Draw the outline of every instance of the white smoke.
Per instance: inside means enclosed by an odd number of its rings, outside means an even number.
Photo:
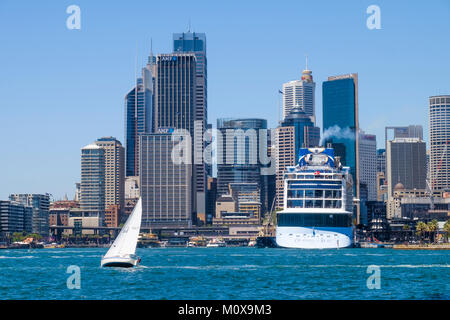
[[[321,145],[328,139],[333,137],[339,139],[344,139],[355,140],[355,133],[348,127],[342,129],[337,125],[335,125],[325,130],[321,139],[320,144]]]

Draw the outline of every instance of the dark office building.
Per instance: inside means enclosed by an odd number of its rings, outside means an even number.
[[[194,117],[196,122],[195,129],[195,135],[196,141],[194,146],[195,152],[199,155],[203,155],[206,145],[205,141],[203,141],[203,134],[207,128],[207,65],[206,42],[206,37],[205,33],[188,32],[184,33],[177,33],[173,34],[173,53],[192,53],[196,56],[195,93],[195,108]],[[194,166],[195,181],[197,196],[196,195],[197,214],[202,220],[206,213],[206,190],[207,176],[212,168],[201,159],[196,159]]]
[[[331,142],[336,156],[339,156],[342,164],[349,167],[354,181],[354,194],[356,198],[360,198],[359,183],[359,133],[358,108],[358,74],[349,74],[347,75],[329,77],[323,84],[323,145]],[[359,223],[359,206],[356,213],[357,219]]]

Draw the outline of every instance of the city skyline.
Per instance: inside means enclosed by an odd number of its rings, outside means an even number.
[[[423,6],[409,3],[395,4],[379,1],[382,14],[382,30],[368,30],[365,25],[368,2],[360,4],[339,4],[347,10],[339,10],[339,17],[333,17],[332,11],[337,5],[326,1],[327,6],[303,3],[295,4],[298,12],[282,14],[305,19],[297,24],[308,23],[314,35],[301,35],[311,41],[306,45],[293,45],[287,38],[295,36],[295,32],[277,33],[286,25],[275,5],[261,4],[259,18],[252,17],[255,27],[243,19],[252,6],[242,3],[242,12],[236,13],[237,25],[226,28],[222,25],[231,14],[226,5],[214,5],[225,10],[224,17],[218,20],[219,28],[212,22],[218,17],[211,13],[211,4],[205,5],[211,17],[203,17],[192,9],[180,10],[171,21],[162,24],[164,17],[158,17],[157,21],[141,27],[139,33],[126,41],[127,50],[120,49],[125,31],[115,33],[117,26],[105,22],[112,16],[102,16],[102,6],[80,1],[83,23],[79,32],[65,29],[65,6],[38,5],[36,12],[52,18],[43,22],[33,30],[28,29],[35,19],[27,20],[30,13],[19,11],[16,3],[6,2],[0,5],[0,26],[4,31],[17,27],[17,33],[10,35],[4,32],[5,51],[0,54],[0,59],[4,64],[4,75],[0,81],[0,92],[4,98],[2,112],[7,120],[0,130],[1,142],[7,152],[0,162],[1,174],[0,198],[5,199],[12,193],[52,193],[57,200],[68,193],[70,199],[75,191],[75,183],[80,181],[79,160],[81,147],[101,136],[116,136],[124,145],[123,118],[123,97],[134,84],[135,70],[144,67],[144,62],[150,51],[150,38],[153,38],[155,54],[171,52],[171,38],[173,33],[186,31],[188,15],[194,23],[193,31],[204,32],[208,38],[208,122],[214,124],[217,119],[236,115],[241,118],[267,118],[269,128],[276,128],[279,115],[277,108],[280,99],[278,93],[283,83],[300,78],[304,65],[304,55],[309,54],[308,68],[312,70],[316,84],[316,111],[317,125],[322,128],[322,84],[330,76],[356,72],[359,77],[359,92],[360,128],[369,134],[377,135],[378,148],[383,148],[384,128],[390,125],[420,124],[424,126],[424,138],[429,149],[428,100],[430,96],[449,93],[445,80],[450,68],[445,62],[449,44],[441,42],[442,50],[430,50],[432,43],[449,33],[449,28],[438,21],[448,21],[450,7],[448,3],[440,2]],[[263,26],[272,9],[279,25]],[[247,44],[236,51],[232,51],[234,40],[241,46],[246,39]],[[24,73],[29,84],[25,96],[23,81]],[[342,47],[338,42],[350,38],[351,42]],[[271,44],[260,42],[266,36],[271,37]],[[16,43],[17,36],[24,38],[25,45]],[[425,24],[427,15],[432,13],[436,16]],[[104,33],[112,35],[95,44]],[[442,32],[435,35],[436,25],[443,27]],[[349,32],[335,40],[336,32]],[[328,51],[337,44],[338,48],[331,56]],[[303,10],[310,10],[312,17],[307,17]],[[139,55],[136,67],[136,41]],[[54,96],[49,100],[49,89],[53,90]],[[129,19],[130,10],[122,14]],[[313,36],[322,36],[319,43]],[[406,13],[404,7],[414,8]],[[411,32],[417,38],[408,38]],[[13,21],[20,12],[21,18]]]

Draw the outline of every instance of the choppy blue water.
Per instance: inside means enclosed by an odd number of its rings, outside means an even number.
[[[100,257],[106,252],[107,248],[75,249],[59,249],[13,250],[0,250],[0,299],[198,299],[202,300],[227,299],[450,299],[450,251],[405,251],[386,249],[301,250],[244,248],[160,248],[138,249],[137,253],[142,259],[141,265],[134,269],[100,268]],[[80,289],[69,289],[66,282],[72,274],[67,273],[67,268],[72,265],[80,266]],[[366,273],[369,265],[380,266],[380,289],[368,289],[367,280],[373,273]],[[76,284],[71,277],[70,284]]]

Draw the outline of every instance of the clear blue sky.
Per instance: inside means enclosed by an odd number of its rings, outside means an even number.
[[[209,122],[214,123],[218,117],[260,117],[268,119],[270,126],[275,128],[278,118],[278,90],[284,82],[299,78],[307,54],[316,84],[316,110],[319,126],[322,122],[322,83],[328,76],[355,72],[359,74],[359,89],[360,125],[366,132],[376,134],[379,148],[383,146],[385,125],[422,124],[428,140],[428,96],[439,94],[450,94],[450,0],[412,1],[383,1],[377,0],[331,1],[233,1],[106,1],[42,1],[0,0],[0,199],[6,199],[10,193],[51,193],[57,198],[74,195],[74,184],[80,180],[80,148],[103,136],[114,136],[123,142],[124,130],[124,96],[134,83],[136,49],[141,67],[149,51],[151,37],[155,54],[172,51],[172,33],[186,31],[190,19],[192,30],[207,34]],[[81,7],[81,30],[67,30],[66,25],[66,8],[73,3]],[[381,7],[381,30],[369,30],[366,26],[366,9],[371,3]]]

